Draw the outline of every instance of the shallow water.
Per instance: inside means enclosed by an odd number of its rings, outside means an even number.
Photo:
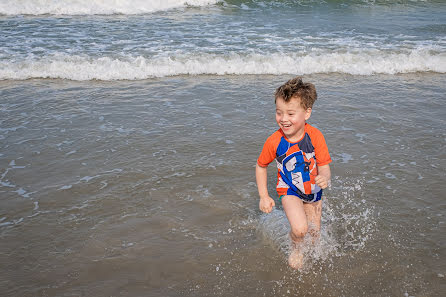
[[[80,82],[61,80],[0,81],[0,234],[2,243],[0,247],[0,285],[3,296],[210,296],[306,295],[312,296],[442,296],[445,291],[445,159],[445,141],[444,74],[356,76],[338,74],[305,76],[318,87],[319,97],[310,121],[324,132],[332,157],[333,186],[325,194],[321,242],[306,254],[306,266],[302,272],[291,271],[286,264],[286,222],[280,206],[270,215],[260,213],[254,175],[255,161],[267,136],[275,130],[272,91],[289,76],[182,76],[138,81]],[[275,170],[270,165],[270,192],[274,194]]]
[[[0,296],[419,296],[442,296],[446,295],[445,159],[446,7],[442,1],[388,0],[291,1],[285,0],[188,0],[138,1],[69,0],[65,1],[0,0],[0,285]],[[273,89],[298,73],[317,85],[319,97],[309,122],[324,131],[332,158],[333,182],[324,199],[322,234],[319,243],[305,245],[305,265],[302,271],[291,271],[286,260],[289,250],[288,225],[280,204],[270,215],[260,213],[254,175],[255,161],[267,136],[275,131]],[[269,167],[269,190],[274,194],[275,168]]]
[[[440,1],[373,1],[365,0],[343,1],[278,1],[244,0],[210,1],[204,0],[186,1],[196,6],[184,6],[184,0],[157,1],[123,0],[109,2],[107,6],[101,0],[65,0],[63,7],[58,2],[47,0],[37,1],[21,0],[9,5],[2,0],[0,4],[0,79],[58,78],[76,80],[131,80],[180,75],[213,74],[221,75],[284,74],[344,73],[359,75],[428,72],[446,73],[446,5]],[[169,4],[176,9],[164,10]]]

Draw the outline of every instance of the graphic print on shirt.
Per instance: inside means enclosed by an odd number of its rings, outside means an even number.
[[[315,186],[314,177],[317,171],[315,159],[314,148],[311,143],[311,140],[307,133],[299,143],[290,143],[284,138],[281,139],[276,154],[276,160],[279,171],[279,178],[277,186],[279,188],[288,188],[297,193],[310,194],[319,192],[320,188],[316,185]],[[300,150],[301,147],[304,150]]]
[[[257,163],[260,167],[267,167],[274,159],[278,168],[276,189],[279,196],[290,195],[297,196],[305,202],[314,202],[320,200],[322,196],[322,189],[316,184],[315,179],[318,174],[318,166],[324,166],[332,162],[328,150],[324,137],[318,129],[306,123],[304,135],[301,140],[296,143],[289,142],[281,129],[278,130],[268,137],[258,158]]]

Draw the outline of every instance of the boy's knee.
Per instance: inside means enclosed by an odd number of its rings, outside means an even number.
[[[292,228],[290,233],[293,240],[294,241],[296,241],[303,238],[307,234],[308,230],[308,226],[306,225],[304,226],[300,226]]]

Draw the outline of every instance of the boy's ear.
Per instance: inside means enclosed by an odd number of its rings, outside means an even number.
[[[305,112],[305,120],[308,120],[310,117],[312,112],[312,108],[308,108]]]

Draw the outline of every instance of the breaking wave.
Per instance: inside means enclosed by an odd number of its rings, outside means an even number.
[[[266,55],[260,54],[252,54],[242,55],[234,53],[225,55],[211,54],[183,54],[175,56],[137,57],[128,56],[95,58],[86,56],[59,54],[38,58],[31,57],[20,61],[6,60],[0,61],[0,80],[22,80],[34,78],[44,78],[78,80],[140,80],[149,78],[184,75],[271,75],[294,74],[299,75],[321,73],[342,73],[356,75],[391,74],[422,72],[429,72],[446,73],[446,53],[434,53],[428,50],[413,50],[406,53],[374,51],[335,53],[286,54],[278,53]]]
[[[157,11],[190,6],[204,6],[212,4],[216,4],[219,0],[168,0],[158,1],[136,0],[67,0],[62,1],[46,0],[20,0],[12,1],[0,0],[0,14],[7,15],[42,15],[46,14],[55,15],[87,15],[134,14],[140,14],[151,13]]]

